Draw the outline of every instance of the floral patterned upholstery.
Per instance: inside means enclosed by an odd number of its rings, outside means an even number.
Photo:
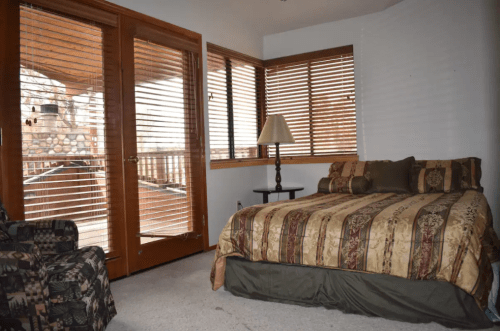
[[[0,201],[0,326],[9,330],[71,330],[76,331],[103,330],[116,313],[114,302],[110,289],[107,269],[104,263],[105,254],[101,247],[92,246],[78,249],[78,229],[73,221],[51,220],[32,222],[10,222],[7,213]]]

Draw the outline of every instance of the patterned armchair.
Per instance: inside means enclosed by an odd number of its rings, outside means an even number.
[[[104,263],[105,254],[102,248],[94,246],[78,249],[78,229],[73,221],[49,220],[33,222],[10,222],[8,216],[0,201],[0,331],[43,330],[103,330],[116,313],[114,302],[110,289],[107,269]]]

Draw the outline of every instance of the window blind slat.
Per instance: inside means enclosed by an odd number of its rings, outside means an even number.
[[[353,154],[357,152],[356,131],[356,116],[354,86],[354,65],[352,52],[318,59],[313,58],[299,61],[271,66],[265,69],[266,79],[265,98],[267,115],[280,114],[284,116],[295,139],[295,144],[280,146],[280,156],[303,156]],[[270,156],[275,156],[275,147],[271,145],[267,148]]]

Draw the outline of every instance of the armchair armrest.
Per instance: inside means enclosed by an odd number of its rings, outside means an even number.
[[[49,301],[48,274],[45,265],[43,264],[40,251],[36,245],[25,243],[0,243],[0,291],[3,295],[0,296],[0,317],[4,322],[8,322],[14,326],[30,329],[30,325],[34,326],[33,330],[50,330],[48,317]]]
[[[59,254],[76,250],[78,247],[78,229],[75,223],[69,220],[43,220],[39,221],[31,221],[7,222],[6,225],[9,234],[14,242],[22,242],[33,243],[37,245],[42,255]]]

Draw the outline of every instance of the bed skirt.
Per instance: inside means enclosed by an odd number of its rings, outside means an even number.
[[[248,261],[238,257],[227,257],[224,288],[240,297],[308,306],[322,306],[329,309],[337,309],[346,313],[350,313],[381,317],[394,320],[416,323],[428,323],[432,321],[448,327],[456,327],[466,329],[491,328],[493,325],[484,312],[480,310],[473,297],[450,283],[430,280],[416,281],[386,275],[372,274],[304,266]]]

